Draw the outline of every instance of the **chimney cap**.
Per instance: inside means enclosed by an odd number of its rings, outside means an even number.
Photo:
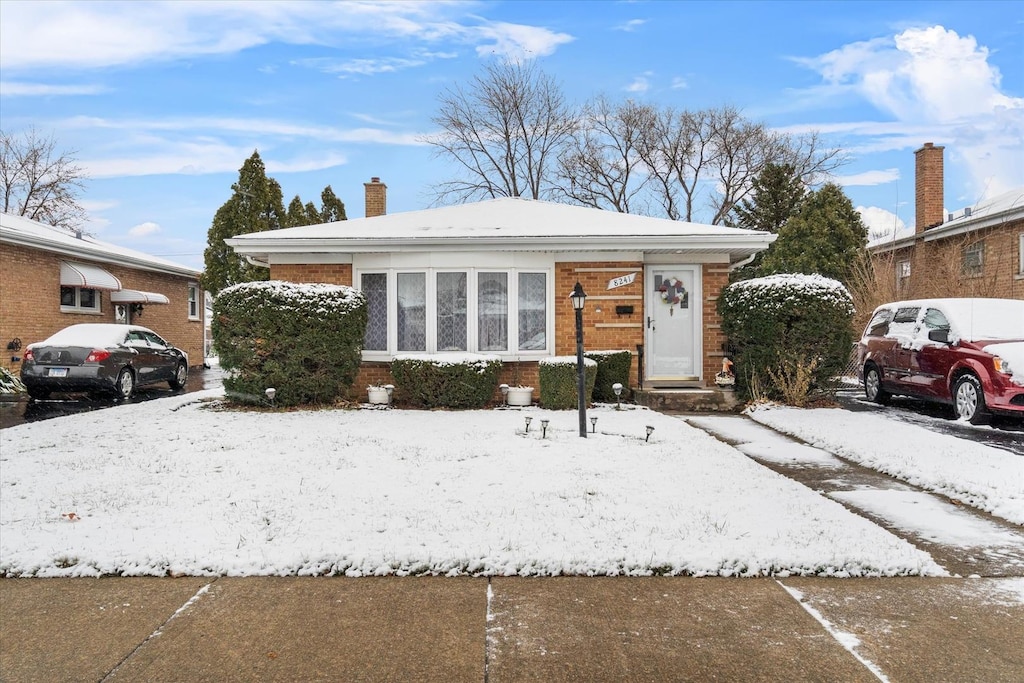
[[[375,176],[373,177],[371,177],[371,183],[378,183],[380,182],[380,178]]]

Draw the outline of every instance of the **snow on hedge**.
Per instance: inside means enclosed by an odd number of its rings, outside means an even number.
[[[833,301],[840,306],[845,306],[851,315],[853,311],[852,297],[844,285],[839,281],[816,274],[780,274],[740,281],[729,285],[739,299],[754,300],[761,302],[770,302],[766,305],[781,308],[791,294],[802,294]],[[762,308],[767,304],[762,303]]]

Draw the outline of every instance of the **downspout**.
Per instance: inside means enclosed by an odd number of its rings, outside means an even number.
[[[269,269],[270,267],[269,262],[261,261],[250,255],[246,255],[245,260],[251,265],[255,266]]]
[[[729,272],[732,272],[737,269],[747,265],[753,261],[757,255],[757,253],[755,253],[740,261],[730,265],[728,268]]]

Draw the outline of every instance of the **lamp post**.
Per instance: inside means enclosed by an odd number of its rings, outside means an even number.
[[[585,371],[583,360],[583,331],[582,314],[586,299],[586,295],[579,281],[577,281],[571,294],[570,299],[575,312],[576,334],[577,376],[579,423],[579,437],[587,438],[586,422]]]

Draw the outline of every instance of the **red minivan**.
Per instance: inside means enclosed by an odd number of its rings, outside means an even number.
[[[958,417],[974,424],[985,423],[992,413],[1024,419],[1024,301],[1005,299],[951,298],[912,300],[884,304],[876,309],[858,344],[859,372],[868,400],[886,404],[892,395],[905,395],[952,405]]]

